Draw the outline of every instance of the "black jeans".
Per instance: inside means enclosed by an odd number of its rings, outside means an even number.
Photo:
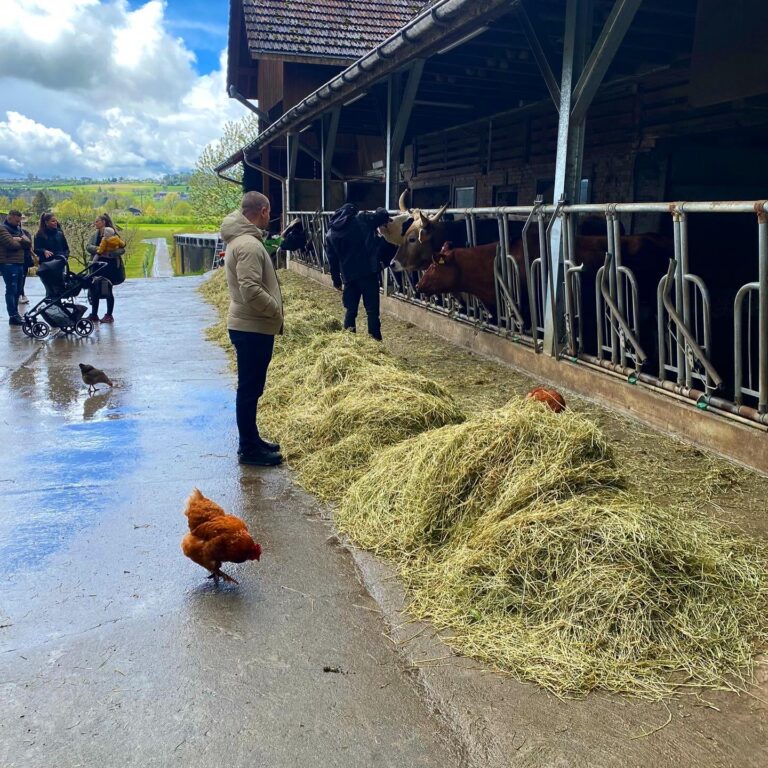
[[[111,296],[105,297],[106,303],[106,314],[111,315],[113,314],[114,306],[114,295],[109,295]],[[100,297],[92,297],[91,302],[92,314],[98,315],[100,301]]]
[[[374,338],[381,341],[379,277],[377,272],[344,284],[342,295],[342,301],[345,309],[344,328],[349,329],[355,328],[360,299],[362,298],[367,315],[368,333]]]
[[[239,449],[245,453],[259,447],[259,432],[256,422],[258,401],[264,390],[268,367],[272,357],[274,345],[274,335],[240,331],[229,329],[229,336],[236,352],[238,380],[236,399],[236,415],[239,438]]]

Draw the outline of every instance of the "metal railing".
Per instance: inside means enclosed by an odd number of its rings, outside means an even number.
[[[477,245],[480,220],[496,220],[498,247],[494,270],[496,301],[495,315],[472,296],[459,303],[454,296],[429,297],[416,293],[416,279],[409,273],[386,271],[381,286],[391,296],[526,345],[543,352],[546,312],[557,330],[553,352],[575,362],[623,374],[629,379],[695,400],[700,408],[713,408],[768,425],[768,203],[745,201],[544,205],[540,199],[529,206],[457,209],[445,212],[466,225],[466,246]],[[752,251],[753,230],[749,229],[750,246],[729,255],[721,266],[717,248],[691,248],[690,221],[706,215],[722,216],[721,239],[727,243],[731,217],[739,214],[742,229],[746,213],[756,217],[757,245]],[[297,212],[308,235],[308,248],[291,256],[323,271],[328,271],[323,246],[329,213]],[[669,235],[622,235],[622,221],[640,214],[657,214]],[[556,220],[561,219],[563,248],[560,259],[552,259],[549,236]],[[602,221],[599,234],[579,235],[579,223],[585,216]],[[752,280],[734,284],[735,265]],[[696,273],[704,266],[706,275]]]

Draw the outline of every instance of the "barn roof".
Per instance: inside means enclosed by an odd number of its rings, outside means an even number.
[[[299,60],[307,58],[313,60],[328,59],[329,63],[350,62],[357,59],[395,32],[415,14],[429,3],[422,0],[242,0],[248,47],[253,57],[271,56]]]

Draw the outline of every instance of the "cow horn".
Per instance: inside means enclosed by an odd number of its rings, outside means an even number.
[[[432,216],[428,218],[431,223],[436,223],[440,220],[447,209],[450,203],[446,203]]]
[[[406,199],[409,192],[409,189],[406,188],[401,195],[399,199],[399,208],[400,212],[407,213],[408,209],[406,206]]]

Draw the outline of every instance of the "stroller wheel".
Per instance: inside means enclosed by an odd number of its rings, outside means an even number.
[[[65,334],[67,335],[71,335],[75,330],[74,326],[69,325],[69,326],[62,327],[60,330]]]
[[[87,319],[81,319],[75,324],[74,330],[77,335],[81,337],[85,337],[91,334],[94,328],[93,322]]]
[[[25,335],[29,337],[33,337],[33,322],[25,317],[24,323],[22,326],[22,330]]]
[[[32,327],[32,334],[35,338],[42,339],[46,337],[49,333],[49,327],[44,323],[39,321],[34,323]]]

